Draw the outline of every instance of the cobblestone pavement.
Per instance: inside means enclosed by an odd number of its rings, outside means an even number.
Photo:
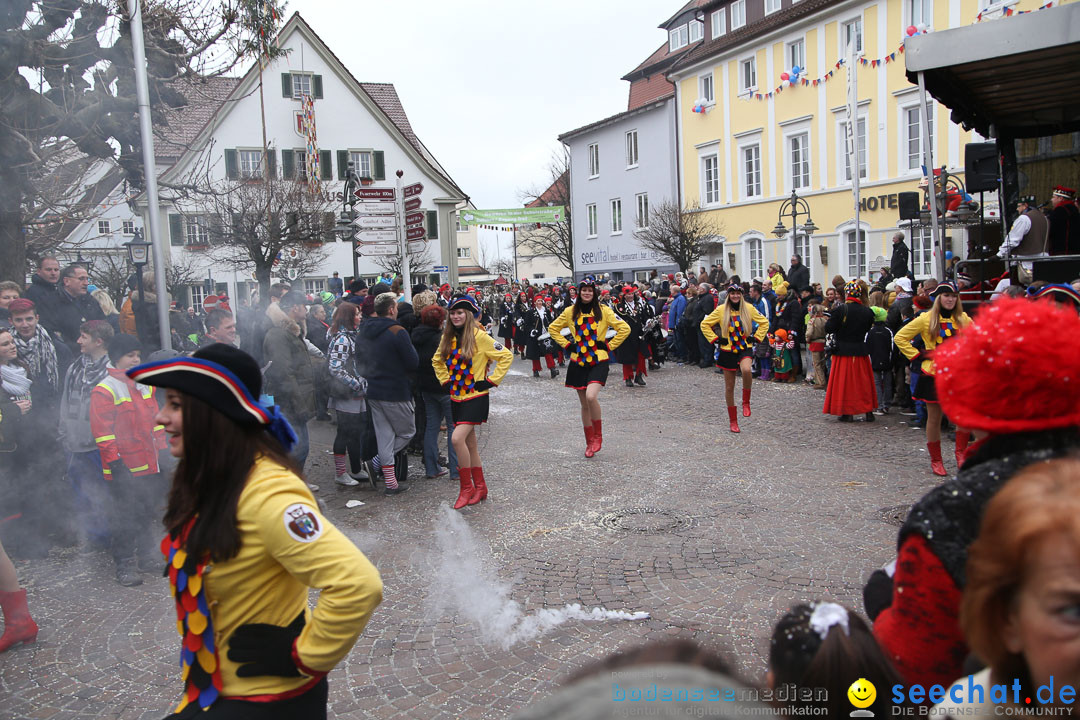
[[[450,591],[436,572],[446,564],[435,535],[441,506],[456,497],[456,482],[419,479],[401,497],[333,486],[329,448],[334,426],[315,422],[309,471],[332,520],[350,535],[382,571],[386,598],[349,657],[330,676],[331,717],[500,718],[551,692],[561,679],[592,660],[643,641],[688,637],[726,652],[749,681],[762,679],[770,626],[792,602],[829,597],[861,609],[861,585],[869,573],[892,558],[897,527],[887,521],[933,486],[921,432],[906,428],[894,414],[871,424],[842,425],[820,413],[824,394],[803,386],[755,383],[752,418],[741,419],[742,434],[728,433],[722,378],[707,369],[669,366],[648,376],[648,387],[629,389],[618,383],[618,365],[603,394],[605,448],[593,459],[586,459],[575,394],[556,380],[532,378],[528,364],[517,359],[508,379],[492,395],[492,421],[481,430],[480,445],[491,494],[488,502],[460,512],[476,537],[488,571],[509,586],[509,597],[526,612],[569,604],[651,613],[645,622],[568,622],[538,638],[504,649],[466,619],[475,597]],[[71,550],[17,566],[41,630],[37,643],[0,655],[0,718],[161,718],[179,697],[178,640],[165,579],[151,578],[137,589],[116,586],[108,557]],[[364,500],[362,508],[345,508],[348,499]]]

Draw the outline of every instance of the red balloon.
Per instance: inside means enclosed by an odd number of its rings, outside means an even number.
[[[907,36],[913,36],[918,33],[918,29],[913,25],[907,27],[906,32]]]
[[[786,72],[782,73],[781,72],[780,79],[784,81],[790,80],[789,79],[790,75]]]

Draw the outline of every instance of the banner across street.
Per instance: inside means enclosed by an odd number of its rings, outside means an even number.
[[[467,225],[479,224],[520,224],[543,223],[557,223],[566,220],[565,208],[561,206],[552,206],[548,207],[498,209],[490,210],[479,210],[471,208],[460,211],[460,216]]]

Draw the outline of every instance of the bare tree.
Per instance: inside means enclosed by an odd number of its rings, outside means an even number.
[[[635,237],[642,248],[653,252],[661,258],[677,265],[684,273],[705,254],[706,246],[714,241],[722,234],[723,228],[722,224],[713,219],[711,215],[701,211],[695,202],[684,208],[671,200],[652,207],[648,227],[635,230]]]
[[[488,266],[487,266],[490,273],[503,276],[511,279],[513,278],[514,266],[513,261],[509,259],[497,259]]]
[[[538,227],[529,228],[523,233],[519,234],[518,246],[533,256],[553,256],[563,266],[572,273],[574,261],[574,249],[571,219],[569,156],[565,152],[553,153],[547,168],[548,181],[544,186],[523,192],[520,196],[526,207],[564,206],[564,220],[558,223],[542,224]]]
[[[430,251],[431,243],[427,241],[421,251],[408,250],[407,255],[409,259],[410,272],[412,276],[429,273],[435,263]],[[381,268],[396,275],[402,274],[404,270],[400,254],[385,256],[375,256],[371,259]]]
[[[121,306],[128,290],[127,282],[134,271],[125,255],[119,252],[113,252],[95,255],[92,270],[92,280],[95,285],[106,290],[118,308]]]

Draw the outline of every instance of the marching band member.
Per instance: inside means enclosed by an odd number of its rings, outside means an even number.
[[[749,303],[743,301],[742,285],[732,283],[727,290],[727,300],[712,311],[700,324],[700,329],[707,341],[718,345],[715,364],[724,371],[725,392],[731,432],[739,433],[734,391],[736,370],[742,373],[742,413],[745,418],[751,415],[750,400],[752,384],[752,361],[754,344],[764,341],[769,329],[769,321]],[[717,325],[720,330],[719,334],[714,330]]]

